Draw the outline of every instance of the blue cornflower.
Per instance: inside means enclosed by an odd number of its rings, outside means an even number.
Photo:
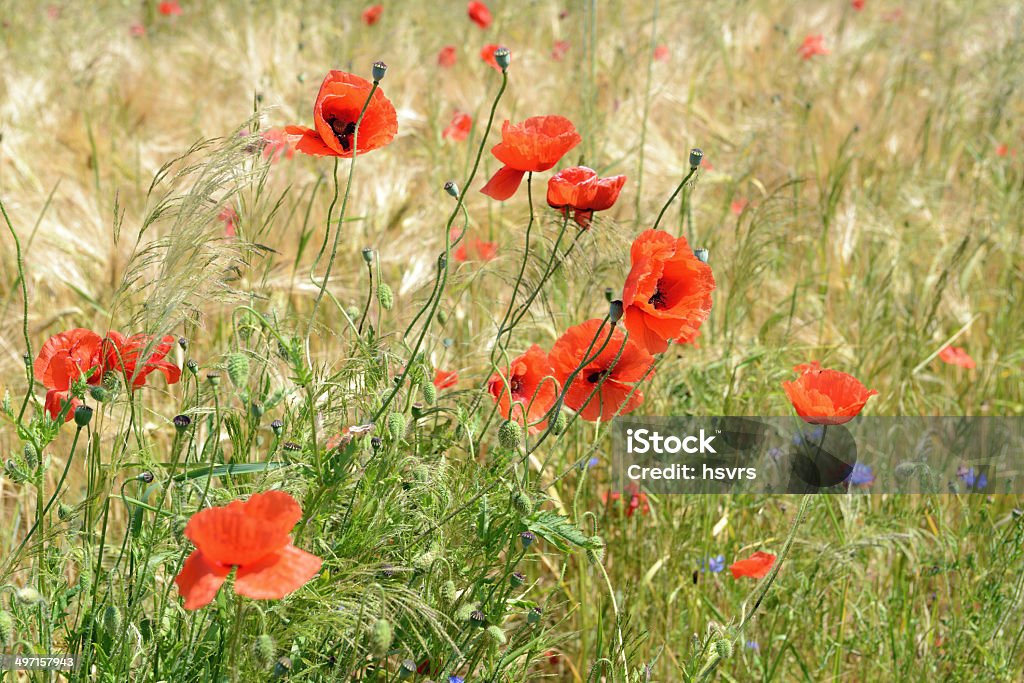
[[[852,485],[866,486],[872,484],[875,480],[872,468],[868,465],[858,462],[854,464],[851,472],[847,478],[847,482]]]
[[[719,554],[719,555],[713,557],[709,557],[702,561],[701,566],[701,571],[709,571],[713,573],[718,573],[724,570],[725,566],[725,560],[724,555]]]
[[[801,431],[794,435],[792,440],[793,444],[798,446],[806,442],[812,445],[817,445],[821,442],[824,435],[824,427],[819,425],[808,431]]]
[[[983,490],[987,485],[987,476],[983,473],[976,473],[975,468],[967,468],[962,466],[957,469],[957,475],[965,484],[968,489]]]
[[[464,683],[464,679],[462,677],[453,675],[449,677],[448,682],[451,683]]]
[[[751,641],[746,641],[745,646],[749,649],[755,652],[759,652],[760,650],[758,641],[753,640],[749,640]]]

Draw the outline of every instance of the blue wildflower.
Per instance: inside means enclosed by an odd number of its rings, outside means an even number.
[[[746,648],[751,650],[755,652],[759,652],[760,650],[758,642],[754,640],[750,640],[745,643]]]
[[[872,468],[868,465],[858,462],[854,464],[851,472],[847,478],[847,482],[852,485],[865,486],[872,484],[875,480]]]
[[[987,476],[983,473],[976,473],[975,468],[967,468],[962,466],[957,469],[957,475],[964,483],[967,489],[983,490],[987,485]]]
[[[713,573],[718,573],[724,570],[725,566],[725,560],[724,555],[719,554],[719,555],[713,557],[709,557],[702,561],[701,566],[701,571],[709,571]]]
[[[451,683],[464,683],[464,679],[462,677],[453,675],[449,677],[448,682]]]

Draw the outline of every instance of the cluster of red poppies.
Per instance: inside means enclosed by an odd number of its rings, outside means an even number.
[[[161,372],[169,383],[174,384],[180,379],[181,371],[177,366],[165,360],[176,340],[168,335],[157,341],[151,335],[137,334],[129,337],[113,331],[102,337],[91,330],[76,328],[53,336],[44,343],[34,363],[34,375],[47,389],[45,407],[52,419],[56,420],[64,410],[65,421],[70,421],[81,401],[72,394],[73,384],[83,381],[90,386],[99,386],[107,372],[119,372],[133,388],[143,387],[148,375],[155,371]],[[142,359],[148,349],[150,355]]]

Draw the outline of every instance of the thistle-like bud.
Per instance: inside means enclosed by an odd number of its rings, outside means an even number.
[[[14,645],[14,617],[8,612],[0,609],[0,648],[9,648]]]
[[[276,644],[271,636],[267,634],[260,634],[253,643],[253,651],[257,659],[266,666],[269,667],[274,661],[276,650]]]
[[[394,295],[390,286],[385,283],[379,283],[377,290],[377,296],[380,306],[385,310],[391,310],[394,304]]]
[[[281,419],[276,419],[270,424],[271,428],[276,436],[280,437],[283,432],[284,423]]]
[[[510,586],[513,588],[517,588],[523,585],[526,579],[525,575],[522,572],[516,571],[511,574],[509,578]]]
[[[154,473],[147,470],[137,475],[136,480],[145,483],[151,483],[154,481],[155,477]]]
[[[387,65],[381,61],[375,61],[372,66],[372,75],[374,83],[378,83],[385,77],[387,70]]]
[[[375,656],[382,658],[386,656],[392,644],[393,638],[393,630],[390,623],[387,619],[381,618],[376,621],[374,625],[371,639],[372,649]]]
[[[436,401],[437,395],[437,390],[433,383],[428,382],[421,385],[421,394],[426,404],[433,405]]]
[[[180,434],[186,431],[192,423],[191,418],[187,415],[181,414],[174,417],[172,421],[176,431]]]
[[[691,169],[695,169],[700,166],[703,158],[703,151],[698,148],[692,148],[689,154],[689,162]]]
[[[79,428],[83,428],[89,424],[93,415],[93,408],[86,405],[79,405],[74,412],[74,421]]]
[[[709,263],[709,250],[705,248],[694,248],[694,254],[697,259],[704,263]]]
[[[529,612],[527,616],[527,622],[530,624],[535,624],[539,622],[543,614],[542,608],[534,606]]]
[[[112,637],[120,634],[122,624],[121,615],[117,607],[113,605],[109,605],[105,609],[102,616],[102,626],[104,631]]]
[[[221,379],[220,373],[216,371],[211,371],[207,373],[207,380],[213,387],[219,386]]]
[[[618,322],[622,317],[624,310],[623,302],[620,300],[614,300],[609,303],[609,318],[611,323],[614,324]]]
[[[499,429],[499,442],[502,447],[509,449],[518,449],[522,438],[522,429],[519,423],[513,420],[506,420]]]
[[[449,180],[444,185],[444,189],[448,194],[454,198],[458,198],[460,194],[459,188],[455,181]]]
[[[520,540],[524,549],[528,548],[536,539],[536,537],[534,533],[530,531],[525,531],[520,534]]]
[[[514,494],[512,499],[513,505],[517,511],[522,515],[528,515],[532,513],[534,508],[533,502],[529,495],[524,490],[517,490]]]
[[[364,247],[361,251],[362,256],[364,261],[368,264],[372,263],[374,258],[374,250],[369,247]]]
[[[494,645],[499,646],[506,644],[507,638],[503,630],[498,625],[492,625],[487,628],[486,631],[487,636]]]
[[[397,441],[404,436],[406,429],[406,423],[405,416],[400,413],[392,413],[388,416],[387,425],[388,431],[392,438]]]
[[[199,366],[197,362],[193,359],[189,359],[186,363],[186,368],[194,375],[198,375]]]
[[[495,61],[502,70],[503,72],[507,70],[510,64],[511,56],[508,48],[503,46],[496,49],[494,53],[494,57]]]

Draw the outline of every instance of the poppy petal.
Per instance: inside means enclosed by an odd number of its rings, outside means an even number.
[[[503,201],[508,199],[513,196],[520,185],[526,172],[504,166],[496,172],[481,190],[482,193],[496,200]]]
[[[284,128],[286,135],[294,136],[294,148],[298,151],[309,155],[318,156],[340,156],[332,148],[325,144],[316,130],[299,126],[288,126]]]
[[[279,599],[299,589],[315,576],[322,566],[321,558],[288,544],[279,551],[256,562],[239,568],[234,587],[236,593],[253,599]]]
[[[252,563],[278,551],[291,542],[289,535],[291,527],[248,513],[245,504],[240,501],[235,501],[227,506],[207,508],[196,513],[187,524],[185,534],[209,559],[224,565],[243,565]]]
[[[196,610],[210,603],[230,573],[230,568],[210,562],[206,559],[201,551],[197,549],[191,553],[185,562],[180,573],[174,580],[182,597],[185,599],[184,606],[185,610]]]

